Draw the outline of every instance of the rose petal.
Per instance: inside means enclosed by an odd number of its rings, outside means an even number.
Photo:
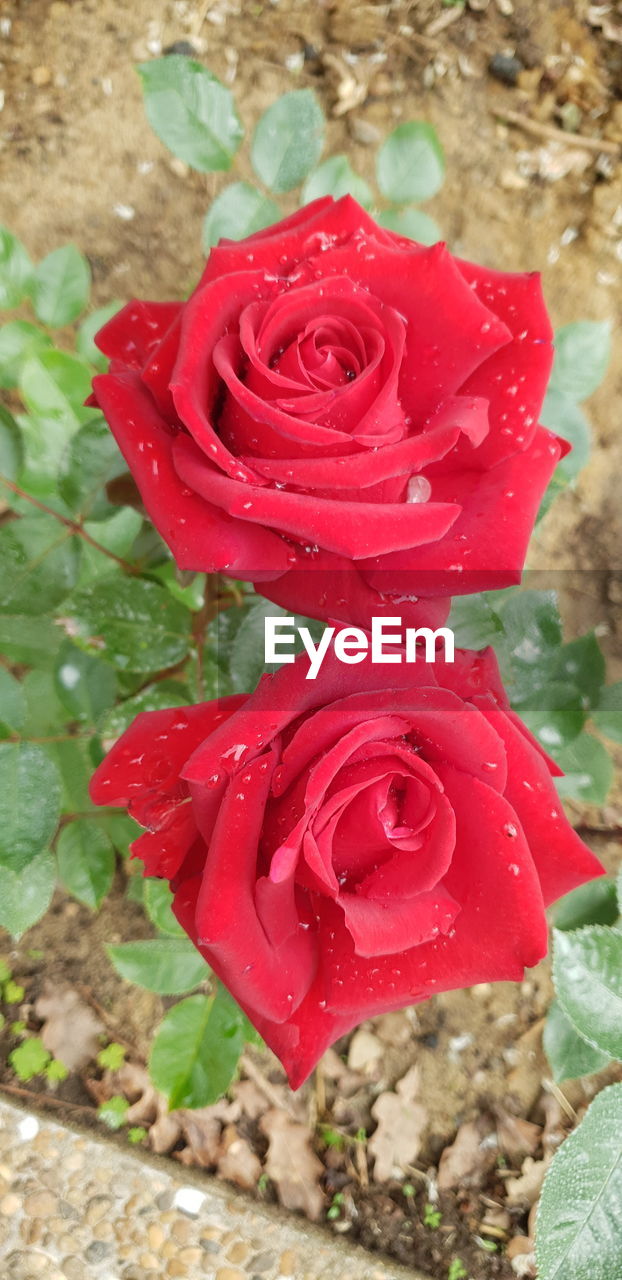
[[[507,799],[519,815],[541,883],[545,906],[587,881],[605,873],[601,863],[570,826],[546,763],[540,754],[533,750],[526,737],[500,709],[481,709],[504,741],[508,759]]]
[[[127,372],[121,375],[99,375],[93,380],[97,398],[138,486],[148,514],[174,555],[179,567],[199,571],[215,572],[226,570],[241,577],[250,569],[257,579],[260,574],[276,576],[289,567],[288,550],[282,539],[265,529],[249,528],[243,521],[233,520],[219,508],[214,508],[184,486],[172,463],[172,432],[158,412],[152,398],[135,373]]]
[[[264,812],[276,759],[265,755],[245,766],[242,774],[232,780],[223,799],[213,833],[197,905],[196,932],[199,949],[236,998],[257,1012],[278,1022],[286,1020],[298,1006],[311,985],[317,961],[315,943],[307,931],[301,931],[278,947],[272,946],[258,917],[255,902],[257,852]]]
[[[98,332],[95,337],[96,346],[108,357],[119,360],[132,369],[141,370],[183,309],[183,302],[148,302],[133,300],[120,309]]]
[[[330,499],[322,499],[288,491],[238,484],[208,465],[192,441],[180,435],[173,445],[175,467],[182,481],[203,497],[213,506],[219,506],[230,516],[253,525],[273,526],[299,540],[322,543],[326,549],[358,560],[384,551],[416,546],[442,537],[457,519],[461,508],[448,504],[425,503],[380,504],[368,503],[346,504]],[[264,568],[259,552],[255,563],[259,569]]]

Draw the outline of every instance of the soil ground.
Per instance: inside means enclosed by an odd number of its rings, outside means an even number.
[[[401,119],[424,118],[435,124],[447,156],[447,184],[426,209],[440,222],[453,251],[506,270],[540,269],[555,325],[580,318],[616,320],[622,273],[622,193],[616,156],[578,145],[570,134],[551,141],[546,129],[562,127],[622,144],[622,50],[619,5],[559,4],[544,0],[473,0],[472,7],[443,7],[438,0],[364,4],[354,0],[274,0],[270,3],[139,0],[2,0],[0,23],[4,108],[0,115],[1,217],[37,256],[74,239],[92,262],[97,303],[137,296],[179,297],[192,286],[201,268],[200,224],[219,181],[190,171],[166,152],[146,123],[134,65],[184,40],[233,89],[248,126],[277,94],[297,86],[315,89],[329,117],[329,152],[349,151],[356,167],[370,179],[376,142]],[[538,1167],[597,1085],[572,1084],[561,1097],[542,1088],[548,1072],[539,1048],[541,1021],[551,995],[545,964],[523,982],[441,996],[411,1014],[378,1020],[369,1040],[339,1046],[353,1063],[345,1078],[333,1060],[296,1106],[314,1131],[327,1197],[342,1195],[332,1227],[445,1280],[451,1261],[459,1257],[472,1280],[532,1274],[528,1245],[505,1248],[515,1237],[529,1238],[529,1212],[538,1192],[528,1185],[531,1159]],[[593,456],[576,489],[557,500],[534,541],[532,565],[557,571],[569,638],[598,622],[614,680],[622,675],[622,566],[619,506],[622,442],[617,411],[622,378],[620,352],[590,408],[596,441]],[[59,895],[46,919],[26,937],[10,961],[32,1007],[45,980],[77,986],[104,1014],[108,1028],[142,1060],[163,1009],[161,1000],[121,983],[109,965],[102,944],[146,933],[141,910],[125,898],[122,877],[98,917]],[[375,1180],[372,1153],[353,1140],[359,1130],[374,1133],[373,1103],[417,1064],[416,1100],[426,1113],[421,1146],[404,1182]],[[471,1120],[479,1126],[475,1166],[440,1196],[441,1223],[424,1225],[441,1154]],[[619,861],[620,784],[605,811],[573,814],[611,868]],[[488,70],[493,55],[515,54],[523,66],[516,85],[503,84]],[[92,1106],[92,1095],[76,1075],[61,1085],[56,1096],[71,1107]],[[266,1137],[243,1109],[233,1123],[262,1160]],[[501,122],[508,112],[525,112],[544,129],[540,137]],[[259,1066],[275,1097],[286,1098],[278,1065]],[[539,1126],[512,1143],[507,1139],[507,1116]],[[181,1135],[171,1153],[192,1159]],[[251,176],[243,149],[235,176]],[[528,1182],[508,1192],[513,1176]],[[330,1129],[346,1139],[327,1141]],[[493,1150],[492,1165],[480,1153]]]

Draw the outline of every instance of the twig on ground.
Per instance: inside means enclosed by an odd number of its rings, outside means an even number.
[[[283,1097],[275,1087],[267,1080],[248,1054],[243,1053],[240,1059],[240,1066],[243,1071],[263,1093],[270,1104],[281,1111],[285,1110],[294,1118],[296,1118],[294,1112],[287,1099]]]
[[[492,108],[492,114],[503,123],[514,126],[535,137],[560,142],[599,154],[603,153],[619,159],[621,155],[620,145],[615,142],[569,131],[539,122],[519,112],[502,108]]]

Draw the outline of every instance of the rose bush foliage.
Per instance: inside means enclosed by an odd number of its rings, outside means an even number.
[[[503,274],[456,259],[442,243],[427,249],[378,226],[350,197],[321,199],[242,242],[223,241],[211,252],[201,281],[187,303],[131,302],[102,328],[97,342],[111,361],[109,372],[94,379],[95,394],[134,476],[148,513],[182,568],[226,573],[252,582],[273,602],[308,616],[368,624],[371,613],[394,612],[397,600],[407,622],[439,623],[447,615],[449,595],[508,585],[519,578],[540,500],[566,443],[537,424],[552,362],[552,333],[536,274]]]
[[[521,978],[547,952],[546,904],[603,870],[566,820],[551,777],[558,772],[509,706],[492,651],[459,651],[455,663],[344,666],[331,654],[318,682],[306,680],[307,656],[261,680],[256,692],[204,704],[140,714],[96,771],[90,792],[95,803],[122,806],[147,830],[132,846],[148,874],[170,880],[177,919],[284,1064],[293,1088],[303,1081],[327,1046],[366,1017],[420,1001],[437,992],[480,982]]]

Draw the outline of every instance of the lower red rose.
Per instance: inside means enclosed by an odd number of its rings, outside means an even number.
[[[90,791],[95,803],[124,806],[147,831],[132,846],[148,874],[170,880],[178,920],[284,1065],[293,1088],[300,1086],[328,1045],[367,1017],[420,1001],[438,992],[486,981],[517,980],[547,952],[545,905],[603,870],[566,820],[551,777],[557,771],[510,709],[492,652],[457,651],[455,663],[343,666],[332,654],[315,682],[306,680],[307,656],[261,681],[256,693],[190,707],[142,713],[116,744],[95,774]]]

